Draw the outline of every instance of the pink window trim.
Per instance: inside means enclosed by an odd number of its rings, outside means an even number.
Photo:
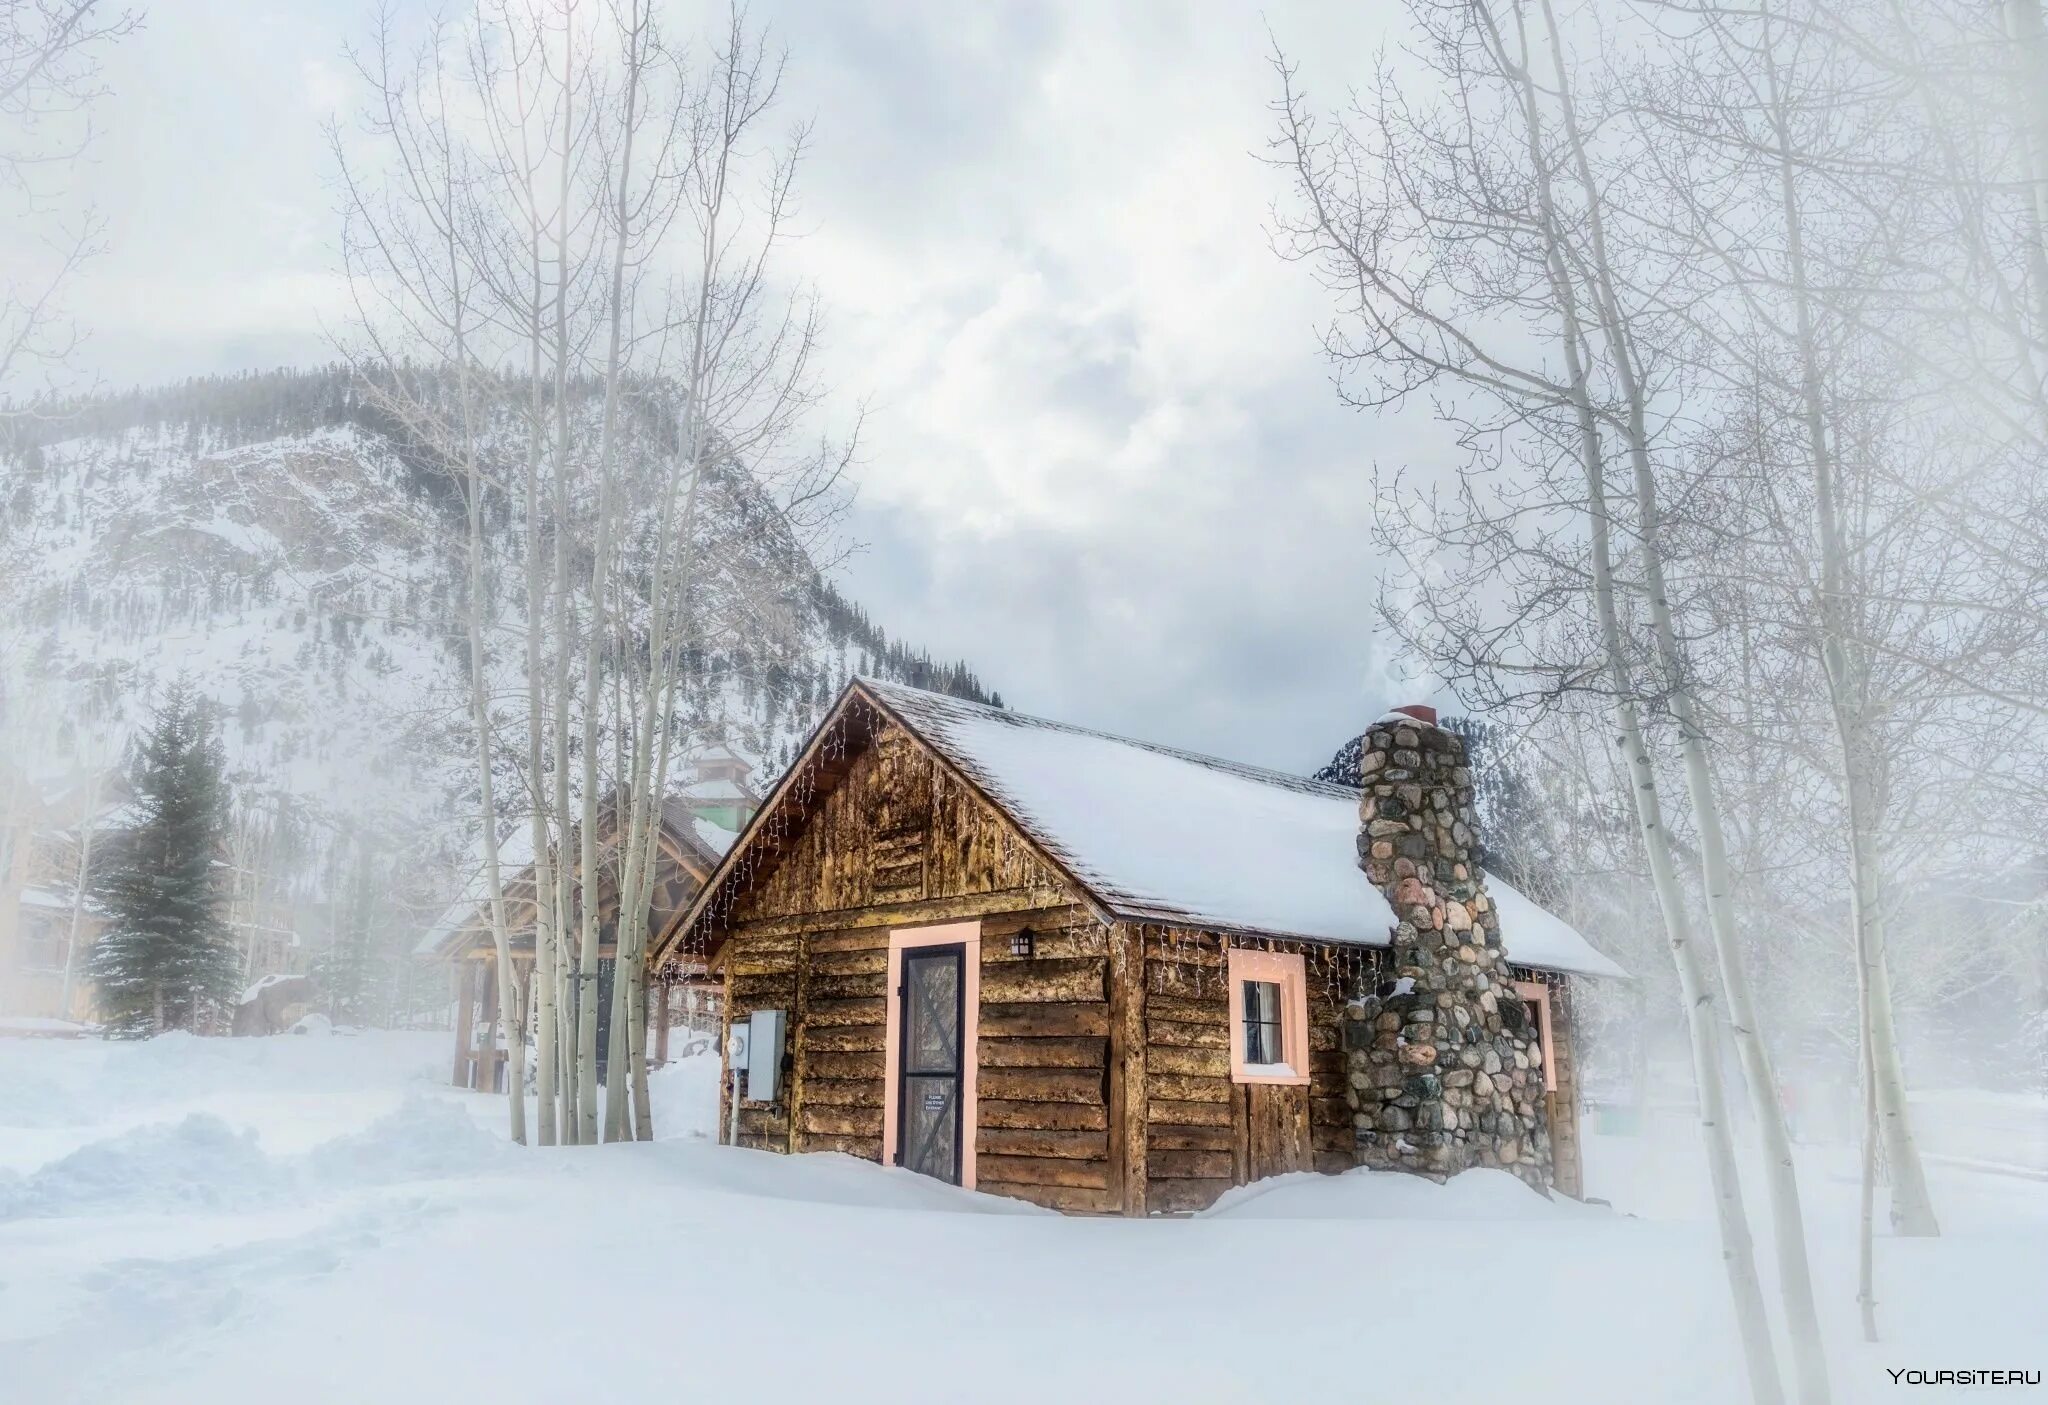
[[[897,1138],[901,1003],[896,994],[902,982],[903,952],[909,948],[958,944],[964,945],[962,1057],[962,1112],[961,1185],[972,1190],[976,1183],[976,1145],[978,1138],[978,1111],[977,1094],[980,922],[971,921],[890,931],[885,998],[886,1020],[885,1049],[885,1094],[882,1148],[882,1165],[894,1166]]]
[[[1514,983],[1517,997],[1536,1003],[1538,1010],[1539,1046],[1543,1063],[1543,1077],[1545,1092],[1555,1093],[1557,1089],[1553,1039],[1553,1019],[1549,985],[1544,983],[1518,980]]]
[[[1305,1086],[1310,1082],[1305,966],[1302,954],[1236,949],[1227,951],[1227,979],[1229,990],[1229,1045],[1232,1082],[1244,1084]],[[1246,1063],[1245,1050],[1243,985],[1248,981],[1265,981],[1279,984],[1282,998],[1282,1041],[1290,1073],[1253,1072]]]

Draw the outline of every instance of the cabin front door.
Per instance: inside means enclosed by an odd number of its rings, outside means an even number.
[[[909,948],[902,953],[901,981],[897,991],[899,1050],[895,1138],[897,1165],[955,1184],[961,1183],[965,1039],[965,948],[964,944]]]

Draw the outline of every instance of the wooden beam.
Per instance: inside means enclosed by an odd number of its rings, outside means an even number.
[[[1118,1194],[1124,1215],[1140,1218],[1146,1214],[1149,1155],[1145,1094],[1147,1051],[1142,928],[1121,923],[1113,929],[1110,968],[1110,1149],[1111,1189]]]
[[[1008,889],[956,898],[926,899],[752,920],[727,928],[729,937],[757,937],[846,931],[916,925],[1005,914],[1042,918],[1048,927],[1088,918],[1087,909],[1076,903],[1045,905],[1043,890]],[[723,960],[724,944],[711,960],[715,968]]]
[[[456,1007],[453,1086],[467,1088],[469,1084],[469,1065],[472,1045],[474,1012],[473,1005],[474,984],[479,965],[469,962],[462,962],[453,967]]]

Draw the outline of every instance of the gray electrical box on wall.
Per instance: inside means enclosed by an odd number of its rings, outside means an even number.
[[[749,1022],[746,1096],[748,1101],[773,1102],[778,1097],[786,1018],[785,1012],[778,1008],[752,1011]]]

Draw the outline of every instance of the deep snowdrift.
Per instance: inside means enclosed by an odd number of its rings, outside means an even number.
[[[838,1156],[778,1157],[714,1145],[716,1064],[689,1059],[656,1075],[657,1143],[539,1153],[502,1142],[502,1101],[443,1087],[447,1035],[378,1035],[129,1044],[0,1039],[0,1238],[0,1399],[208,1402],[691,1399],[938,1401],[1368,1400],[1448,1391],[1467,1401],[1739,1401],[1725,1295],[1685,1136],[1592,1142],[1593,1187],[1621,1208],[1546,1201],[1504,1175],[1468,1174],[1442,1187],[1399,1175],[1293,1176],[1235,1192],[1205,1217],[1173,1221],[1071,1220]],[[1831,1151],[1805,1167],[1840,1400],[1883,1398],[1886,1366],[2038,1365],[2048,1297],[2048,1184],[1939,1170],[1947,1240],[1880,1245],[1885,1345],[1857,1343],[1852,1296],[1854,1184],[1849,1160]]]

